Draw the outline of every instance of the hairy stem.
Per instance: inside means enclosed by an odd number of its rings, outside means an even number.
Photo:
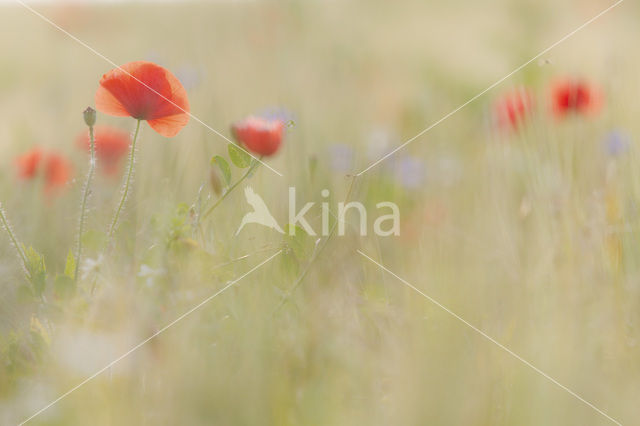
[[[123,183],[122,196],[118,206],[116,210],[108,232],[107,240],[110,242],[117,227],[119,217],[128,196],[135,163],[135,155],[137,138],[138,138],[141,120],[138,120],[131,146],[127,175]]]
[[[0,203],[0,221],[3,227],[9,236],[10,240],[16,251],[22,263],[23,270],[28,277],[28,273],[27,264],[28,264],[26,256],[22,248],[22,246],[19,242],[6,216],[2,203]]]
[[[246,173],[225,192],[202,216],[202,219],[206,218],[209,214],[213,212],[232,191],[241,183],[260,165],[260,161],[253,161]]]
[[[90,189],[96,165],[95,146],[94,130],[93,126],[89,126],[90,146],[90,164],[83,190],[83,194],[79,222],[76,257],[75,262],[74,280],[78,281],[78,273],[81,261],[82,249],[82,238],[84,230],[87,202],[91,189]]]

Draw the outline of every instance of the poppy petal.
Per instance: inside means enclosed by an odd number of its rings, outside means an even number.
[[[166,69],[150,62],[142,61],[137,61],[126,64],[119,68],[114,69],[105,74],[100,81],[100,86],[96,94],[96,107],[104,113],[119,116],[130,116],[137,119],[148,120],[153,128],[161,134],[174,136],[187,124],[189,116],[189,106],[186,91],[177,78]]]
[[[96,92],[95,97],[95,104],[97,109],[104,113],[109,115],[123,117],[130,116],[130,114],[121,102],[109,91],[100,85]]]
[[[187,124],[189,120],[189,116],[186,114],[178,114],[174,115],[165,117],[151,120],[148,120],[148,124],[158,133],[163,136],[168,137],[172,137],[178,134],[183,127]]]

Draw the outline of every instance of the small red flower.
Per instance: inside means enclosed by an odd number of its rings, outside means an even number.
[[[37,173],[39,167],[43,156],[43,152],[40,148],[36,147],[29,151],[17,157],[15,162],[16,164],[18,176],[23,179],[30,179],[35,177]]]
[[[532,113],[535,105],[534,97],[530,90],[523,88],[518,88],[503,94],[494,104],[494,115],[498,125],[501,128],[507,128],[517,130]]]
[[[137,61],[128,63],[107,73],[101,78],[99,87],[95,96],[96,108],[104,113],[115,116],[130,116],[136,119],[147,121],[152,128],[162,135],[168,137],[174,136],[188,123],[190,109],[185,89],[176,77],[166,69],[154,63],[143,61]]]
[[[44,166],[45,186],[45,191],[49,192],[57,188],[64,187],[70,179],[72,175],[72,167],[65,157],[56,153],[50,153],[45,158]]]
[[[116,175],[122,160],[129,151],[130,141],[129,133],[118,129],[106,126],[98,126],[94,128],[94,136],[96,156],[98,159],[98,166],[106,175]],[[78,146],[90,152],[90,141],[88,132],[83,132],[77,139]]]
[[[592,115],[597,113],[600,109],[602,105],[602,95],[600,89],[594,85],[582,80],[568,79],[557,80],[552,86],[551,97],[552,109],[556,116],[561,118],[572,112],[584,115]]]
[[[45,191],[48,193],[57,188],[63,187],[71,178],[73,170],[69,161],[63,156],[57,153],[44,153],[42,149],[36,147],[16,159],[17,172],[19,177],[26,180],[35,178],[42,173],[45,181]]]
[[[260,117],[250,116],[232,125],[232,132],[236,140],[245,146],[248,150],[261,156],[270,156],[277,152],[282,142],[285,125],[281,120],[268,120]]]

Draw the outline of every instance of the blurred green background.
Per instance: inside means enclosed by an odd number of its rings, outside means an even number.
[[[640,393],[640,231],[638,227],[640,110],[637,47],[639,6],[627,1],[355,181],[350,196],[368,206],[370,231],[379,201],[394,201],[401,207],[400,237],[359,236],[357,217],[350,217],[346,236],[289,238],[255,225],[234,236],[241,217],[249,210],[239,190],[198,227],[193,212],[217,198],[210,185],[212,155],[226,155],[226,141],[194,120],[175,138],[165,140],[145,124],[140,138],[134,195],[128,200],[116,250],[101,259],[98,242],[119,197],[118,180],[98,176],[92,196],[83,279],[73,297],[61,298],[48,283],[44,301],[24,295],[21,268],[7,237],[0,237],[0,424],[17,424],[280,249],[285,252],[29,422],[38,425],[286,424],[519,425],[604,425],[612,422],[356,253],[358,248],[623,424],[637,424]],[[436,121],[613,3],[601,0],[369,1],[335,0],[117,4],[33,4],[34,8],[117,64],[146,59],[170,69],[187,88],[192,114],[230,138],[230,123],[263,109],[286,108],[294,119],[280,153],[267,161],[283,178],[262,166],[249,181],[281,224],[287,221],[287,187],[296,186],[300,203],[317,202],[306,218],[320,230],[320,190],[329,189],[332,209],[346,197],[353,175]],[[44,255],[49,273],[60,273],[76,237],[81,185],[88,161],[74,141],[85,129],[81,111],[92,105],[99,78],[113,66],[19,5],[0,6],[0,199],[20,238]],[[37,183],[17,179],[14,158],[34,146],[66,153],[75,165],[74,181],[55,199],[45,199]],[[548,113],[549,84],[559,76],[581,76],[602,87],[606,101],[598,116],[557,120]],[[491,107],[500,93],[525,84],[538,97],[535,114],[519,132],[503,133],[492,126]],[[98,114],[98,121],[132,132],[135,120]],[[607,145],[613,131],[629,136],[624,151],[614,155]]]

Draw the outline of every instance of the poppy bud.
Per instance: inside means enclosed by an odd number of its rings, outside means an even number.
[[[83,112],[84,120],[87,126],[92,127],[96,122],[96,112],[93,108],[89,107],[87,107]]]

